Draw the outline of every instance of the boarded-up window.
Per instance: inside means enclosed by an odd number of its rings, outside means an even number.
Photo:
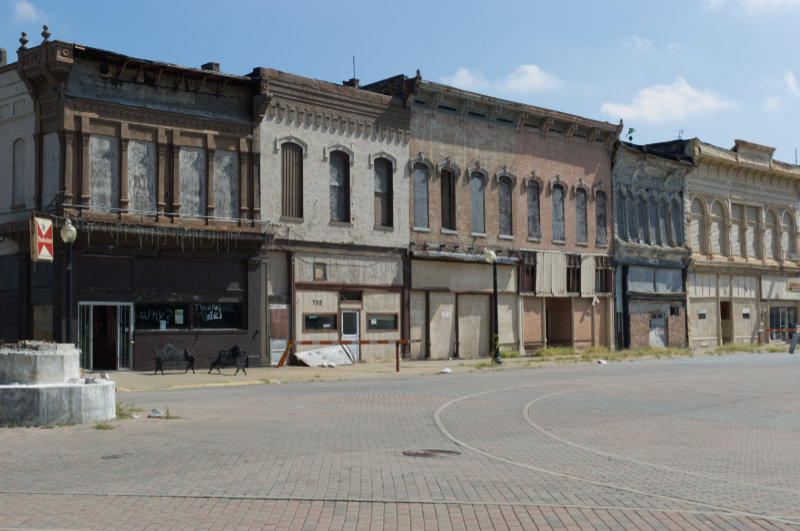
[[[51,206],[55,205],[58,193],[61,188],[59,184],[60,168],[60,155],[61,149],[58,134],[54,132],[43,135],[42,174],[43,181],[42,188],[42,207],[46,210]]]
[[[564,199],[564,187],[559,184],[555,184],[552,189],[553,231],[553,239],[556,241],[565,241]]]
[[[440,175],[441,187],[442,226],[443,229],[456,230],[455,184],[455,177],[452,171],[446,170],[442,170]]]
[[[682,205],[676,201],[673,201],[671,208],[672,241],[672,244],[679,247],[683,245],[683,213]]]
[[[743,251],[744,219],[743,206],[735,204],[731,206],[731,223],[730,230],[731,254],[734,256],[743,256]]]
[[[566,288],[568,293],[581,293],[581,256],[579,255],[570,254],[566,256],[566,272],[567,276],[566,281]]]
[[[214,191],[215,217],[229,219],[235,219],[239,217],[239,174],[238,153],[231,151],[216,151],[214,154]]]
[[[532,239],[541,239],[540,212],[540,185],[538,181],[532,180],[528,183],[527,194],[528,226],[528,237]]]
[[[725,213],[721,204],[717,201],[712,206],[710,230],[711,244],[711,252],[716,255],[727,256],[727,249],[725,237]]]
[[[587,192],[582,188],[578,188],[576,191],[576,238],[578,242],[584,243],[588,241],[587,210]]]
[[[13,158],[12,205],[25,205],[25,140],[19,139],[13,143]]]
[[[761,248],[759,244],[759,234],[760,212],[759,207],[750,206],[746,206],[746,229],[747,233],[746,238],[746,248],[748,257],[757,259],[762,257]]]
[[[378,158],[373,162],[374,170],[374,194],[375,224],[389,227],[393,225],[392,214],[393,207],[392,204],[392,162],[384,158]]]
[[[596,245],[606,245],[608,240],[607,239],[606,214],[606,194],[602,191],[597,191],[595,202],[596,220]]]
[[[782,232],[781,236],[782,248],[785,254],[796,252],[796,234],[793,220],[788,212],[784,212],[782,219]],[[784,256],[785,258],[789,258],[788,256]]]
[[[106,209],[118,208],[119,202],[119,143],[117,138],[101,135],[92,135],[89,142],[90,160],[90,206],[95,208]]]
[[[129,209],[138,212],[154,212],[156,208],[156,174],[155,143],[136,140],[130,140],[127,148],[128,168],[128,187]]]
[[[627,240],[628,238],[626,219],[626,204],[624,195],[621,189],[616,192],[616,198],[614,206],[614,209],[616,224],[615,230],[617,235],[620,240]]]
[[[691,215],[690,220],[691,224],[690,231],[690,244],[693,251],[702,254],[707,254],[704,225],[704,208],[702,204],[698,199],[693,199],[691,206]]]
[[[510,178],[503,176],[499,178],[498,185],[499,207],[499,227],[501,235],[512,235],[512,182]]]
[[[533,252],[522,252],[520,264],[520,293],[530,293],[535,292],[536,286],[536,254]]]
[[[333,151],[330,155],[330,217],[331,221],[350,222],[350,205],[349,168],[350,164],[349,157],[346,153],[339,151]]]
[[[300,145],[290,142],[282,143],[281,150],[281,216],[291,218],[303,218],[303,150]]]
[[[777,229],[776,219],[773,211],[767,210],[765,217],[764,244],[764,248],[768,258],[774,260],[778,260],[778,248],[776,235]]]
[[[204,216],[206,212],[206,157],[204,148],[196,148],[182,147],[180,151],[179,161],[180,173],[180,212],[182,216]]]
[[[413,227],[424,228],[429,228],[428,207],[428,184],[429,170],[426,165],[418,163],[413,166]]]
[[[481,234],[485,233],[485,226],[484,193],[485,185],[484,176],[478,172],[472,172],[470,180],[470,196],[471,218],[471,232]]]

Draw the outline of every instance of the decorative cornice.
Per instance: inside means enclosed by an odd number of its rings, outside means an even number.
[[[355,154],[353,150],[339,143],[327,147],[323,147],[323,161],[327,161],[331,152],[336,151],[341,151],[347,154],[349,158],[351,167],[355,165]]]
[[[450,171],[457,180],[461,173],[461,171],[458,165],[452,161],[450,157],[446,157],[445,160],[441,161],[436,165],[437,169],[437,173],[440,174],[444,170]]]
[[[499,185],[500,179],[504,177],[510,179],[512,185],[512,189],[516,186],[517,182],[517,178],[515,174],[510,171],[506,165],[501,170],[495,173],[494,177],[497,184]]]
[[[309,149],[307,143],[293,135],[289,135],[281,137],[275,139],[274,148],[275,153],[278,153],[280,151],[282,144],[287,143],[294,143],[298,145],[302,148],[303,152],[303,157],[305,160],[308,156]]]
[[[392,171],[396,173],[397,167],[397,159],[392,155],[384,151],[381,151],[376,153],[368,155],[368,168],[372,168],[375,159],[382,158],[389,160],[392,165]]]
[[[422,164],[428,167],[430,173],[434,170],[434,164],[430,159],[425,156],[423,152],[419,152],[415,157],[409,159],[408,164],[409,171],[413,170],[414,165],[418,164]]]
[[[483,168],[481,166],[480,162],[476,160],[475,164],[468,168],[465,173],[469,180],[472,178],[473,173],[478,173],[484,181],[485,184],[488,184],[489,180],[489,175],[487,171]]]

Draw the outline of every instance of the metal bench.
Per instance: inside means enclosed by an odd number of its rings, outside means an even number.
[[[236,367],[235,376],[241,370],[246,376],[247,356],[246,351],[241,350],[238,345],[234,345],[231,349],[225,350],[221,350],[214,356],[209,359],[210,364],[209,375],[215,367],[220,374],[220,367]]]
[[[163,370],[165,365],[180,367],[181,368],[185,366],[185,374],[190,368],[195,374],[194,366],[195,356],[189,355],[187,349],[179,350],[171,344],[168,344],[160,349],[154,348],[155,364],[156,366],[154,374],[157,374],[160,370],[163,376]]]

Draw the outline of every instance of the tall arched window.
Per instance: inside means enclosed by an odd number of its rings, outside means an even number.
[[[471,233],[485,234],[485,182],[483,174],[479,172],[473,172],[470,177],[470,198],[471,220]]]
[[[374,177],[375,199],[374,203],[375,221],[375,225],[387,227],[391,227],[393,224],[392,214],[393,210],[393,196],[392,192],[393,188],[392,162],[384,158],[376,158],[373,164],[374,168]]]
[[[784,212],[782,218],[781,246],[784,253],[784,259],[789,259],[788,254],[796,252],[796,243],[797,237],[793,219],[788,212]]]
[[[413,177],[413,224],[415,228],[429,228],[428,207],[428,187],[429,169],[427,165],[421,163],[417,163],[412,167]]]
[[[658,213],[656,203],[654,198],[650,197],[647,202],[648,228],[648,243],[655,245],[660,245],[660,238],[658,230],[659,225],[658,220]]]
[[[617,237],[621,240],[627,240],[628,238],[626,218],[626,214],[625,197],[623,191],[620,189],[616,191],[616,199],[614,205],[616,224],[616,228],[615,228]]]
[[[606,245],[608,241],[607,238],[606,215],[606,194],[602,191],[597,191],[595,198],[596,222],[596,245]]]
[[[669,226],[668,203],[664,200],[659,200],[657,204],[658,214],[658,245],[663,246],[669,246]]]
[[[759,232],[760,232],[760,208],[753,206],[746,206],[746,249],[748,258],[760,259],[762,255]]]
[[[13,168],[12,191],[12,204],[21,206],[25,204],[25,143],[24,139],[17,139],[13,144]]]
[[[671,214],[672,244],[679,247],[683,246],[684,241],[683,226],[683,216],[684,214],[682,204],[676,200],[672,202],[671,209]]]
[[[778,249],[777,226],[777,222],[775,214],[772,210],[767,210],[765,217],[764,244],[765,257],[772,260],[778,260]]]
[[[442,228],[455,231],[456,229],[456,216],[455,177],[453,171],[443,169],[440,173],[442,218]]]
[[[731,206],[731,226],[730,231],[731,253],[732,256],[744,256],[744,250],[743,246],[744,242],[744,206],[736,203]]]
[[[348,154],[341,151],[332,151],[330,154],[330,221],[346,222],[350,222],[350,176],[349,172],[350,162]]]
[[[554,184],[552,188],[552,199],[553,233],[553,240],[561,242],[565,241],[564,197],[564,186],[560,184]]]
[[[650,243],[649,236],[649,227],[647,213],[647,206],[646,199],[640,196],[636,201],[637,224],[638,234],[638,239],[640,243]]]
[[[638,220],[637,217],[636,202],[634,197],[629,193],[625,195],[625,208],[627,219],[627,240],[635,242],[639,240]]]
[[[712,206],[711,215],[710,231],[711,247],[711,252],[716,255],[723,256],[728,256],[728,251],[726,243],[726,217],[724,208],[720,201],[715,201]]]
[[[303,218],[303,148],[299,145],[292,142],[284,142],[281,147],[281,215],[290,218]]]
[[[691,210],[690,221],[691,225],[690,236],[690,245],[693,251],[704,255],[708,254],[705,237],[705,209],[702,203],[699,199],[695,198],[691,204]]]
[[[528,228],[528,238],[533,239],[541,239],[540,212],[540,183],[533,179],[528,182],[527,191]]]
[[[512,195],[513,182],[508,176],[501,176],[498,180],[499,217],[499,230],[501,235],[512,235],[513,230]]]
[[[575,192],[576,204],[576,238],[577,242],[586,243],[588,240],[587,205],[587,195],[586,190],[582,188],[578,188]]]

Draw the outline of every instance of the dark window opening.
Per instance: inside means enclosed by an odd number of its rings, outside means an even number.
[[[296,144],[288,142],[282,145],[281,150],[281,187],[282,192],[281,203],[281,212],[282,216],[294,218],[303,218],[303,165],[302,160],[303,156],[302,147]]]
[[[447,170],[443,170],[440,175],[441,185],[442,226],[443,229],[452,230],[456,230],[455,188],[455,180],[453,172]]]
[[[350,163],[349,157],[346,153],[339,151],[333,151],[330,155],[330,217],[331,221],[345,222],[350,222],[350,175],[349,171]]]
[[[605,245],[609,242],[607,241],[606,214],[606,194],[599,190],[596,195],[595,205],[596,213],[596,245]]]
[[[375,225],[390,227],[393,225],[392,213],[393,209],[393,199],[392,195],[393,185],[392,165],[391,161],[381,158],[374,160],[374,176],[375,198],[374,204],[375,218]]]
[[[367,314],[367,330],[397,330],[397,323],[398,321],[397,314]]]
[[[595,291],[598,293],[611,293],[612,289],[613,269],[611,257],[597,256],[595,259]]]
[[[524,252],[521,257],[520,272],[520,291],[526,293],[533,293],[536,289],[536,254],[533,252]]]
[[[581,255],[568,254],[566,255],[567,261],[567,293],[581,293]]]
[[[670,316],[680,316],[681,308],[680,306],[671,306],[670,309]]]
[[[363,296],[363,292],[359,291],[342,291],[340,294],[340,301],[362,301]]]
[[[304,317],[304,331],[324,331],[335,330],[337,329],[336,314],[306,314]]]

